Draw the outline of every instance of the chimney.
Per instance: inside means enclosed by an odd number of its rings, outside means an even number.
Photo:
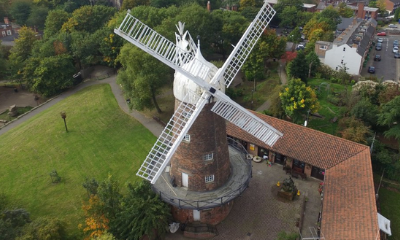
[[[9,24],[9,20],[8,17],[4,17],[4,23],[8,25]]]
[[[359,18],[363,19],[364,17],[364,2],[358,2],[358,7],[357,18]]]
[[[211,5],[209,0],[207,3],[207,9],[210,13],[211,11]]]

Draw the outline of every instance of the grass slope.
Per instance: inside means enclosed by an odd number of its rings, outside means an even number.
[[[41,216],[57,217],[68,223],[68,229],[74,232],[78,231],[77,226],[82,219],[82,201],[87,199],[86,190],[81,186],[85,177],[95,178],[100,181],[106,178],[108,174],[115,176],[121,183],[137,181],[138,177],[134,175],[156,139],[147,129],[120,109],[112,93],[109,84],[89,87],[79,92],[37,115],[14,129],[0,136],[0,179],[2,190],[14,203],[27,209],[33,218]],[[53,169],[57,170],[62,179],[62,183],[52,184],[49,174]],[[60,111],[66,111],[69,133],[65,132],[64,123],[60,115]]]
[[[392,236],[388,239],[393,240],[400,240],[400,193],[388,190],[384,188],[380,188],[379,193],[379,195],[381,210],[382,215],[389,219],[391,222],[391,226]]]

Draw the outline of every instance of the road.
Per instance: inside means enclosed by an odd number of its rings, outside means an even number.
[[[382,38],[383,40],[382,47],[382,51],[376,51],[374,47],[370,54],[370,59],[366,67],[362,70],[361,74],[364,76],[368,76],[370,75],[367,71],[369,66],[375,66],[376,70],[375,76],[379,79],[386,80],[393,80],[398,81],[400,76],[399,70],[400,64],[400,59],[394,59],[394,53],[392,52],[393,48],[393,40],[400,40],[400,36],[394,35],[392,36],[375,36],[375,42],[377,42],[377,38]],[[377,54],[381,55],[381,61],[374,61],[374,56]]]

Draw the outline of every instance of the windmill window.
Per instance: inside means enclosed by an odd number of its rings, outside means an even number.
[[[190,142],[190,135],[188,134],[186,134],[183,139],[183,141],[188,142]]]
[[[190,118],[191,114],[190,112],[184,112],[186,111],[182,112],[182,117],[185,118]]]
[[[204,156],[202,157],[204,161],[208,161],[213,159],[213,153],[209,153],[209,154],[202,155]]]
[[[205,183],[215,182],[214,181],[214,175],[208,175],[210,176],[205,176]]]

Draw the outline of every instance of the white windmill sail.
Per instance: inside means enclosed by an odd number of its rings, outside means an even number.
[[[197,100],[183,101],[179,106],[172,117],[143,163],[137,174],[154,184],[169,161],[191,126],[211,96],[217,97],[218,101],[211,110],[269,145],[273,145],[282,135],[281,133],[233,101],[216,87],[221,79],[224,79],[224,84],[229,86],[239,70],[244,63],[250,52],[273,16],[276,12],[266,3],[265,3],[229,57],[226,63],[216,73],[205,64],[198,60],[193,54],[193,50],[187,52],[186,46],[177,46],[173,43],[161,35],[132,16],[128,13],[118,29],[115,29],[114,32],[141,49],[150,54],[193,81],[204,90]],[[184,102],[196,102],[196,104],[188,104]],[[210,84],[204,79],[211,79]]]

